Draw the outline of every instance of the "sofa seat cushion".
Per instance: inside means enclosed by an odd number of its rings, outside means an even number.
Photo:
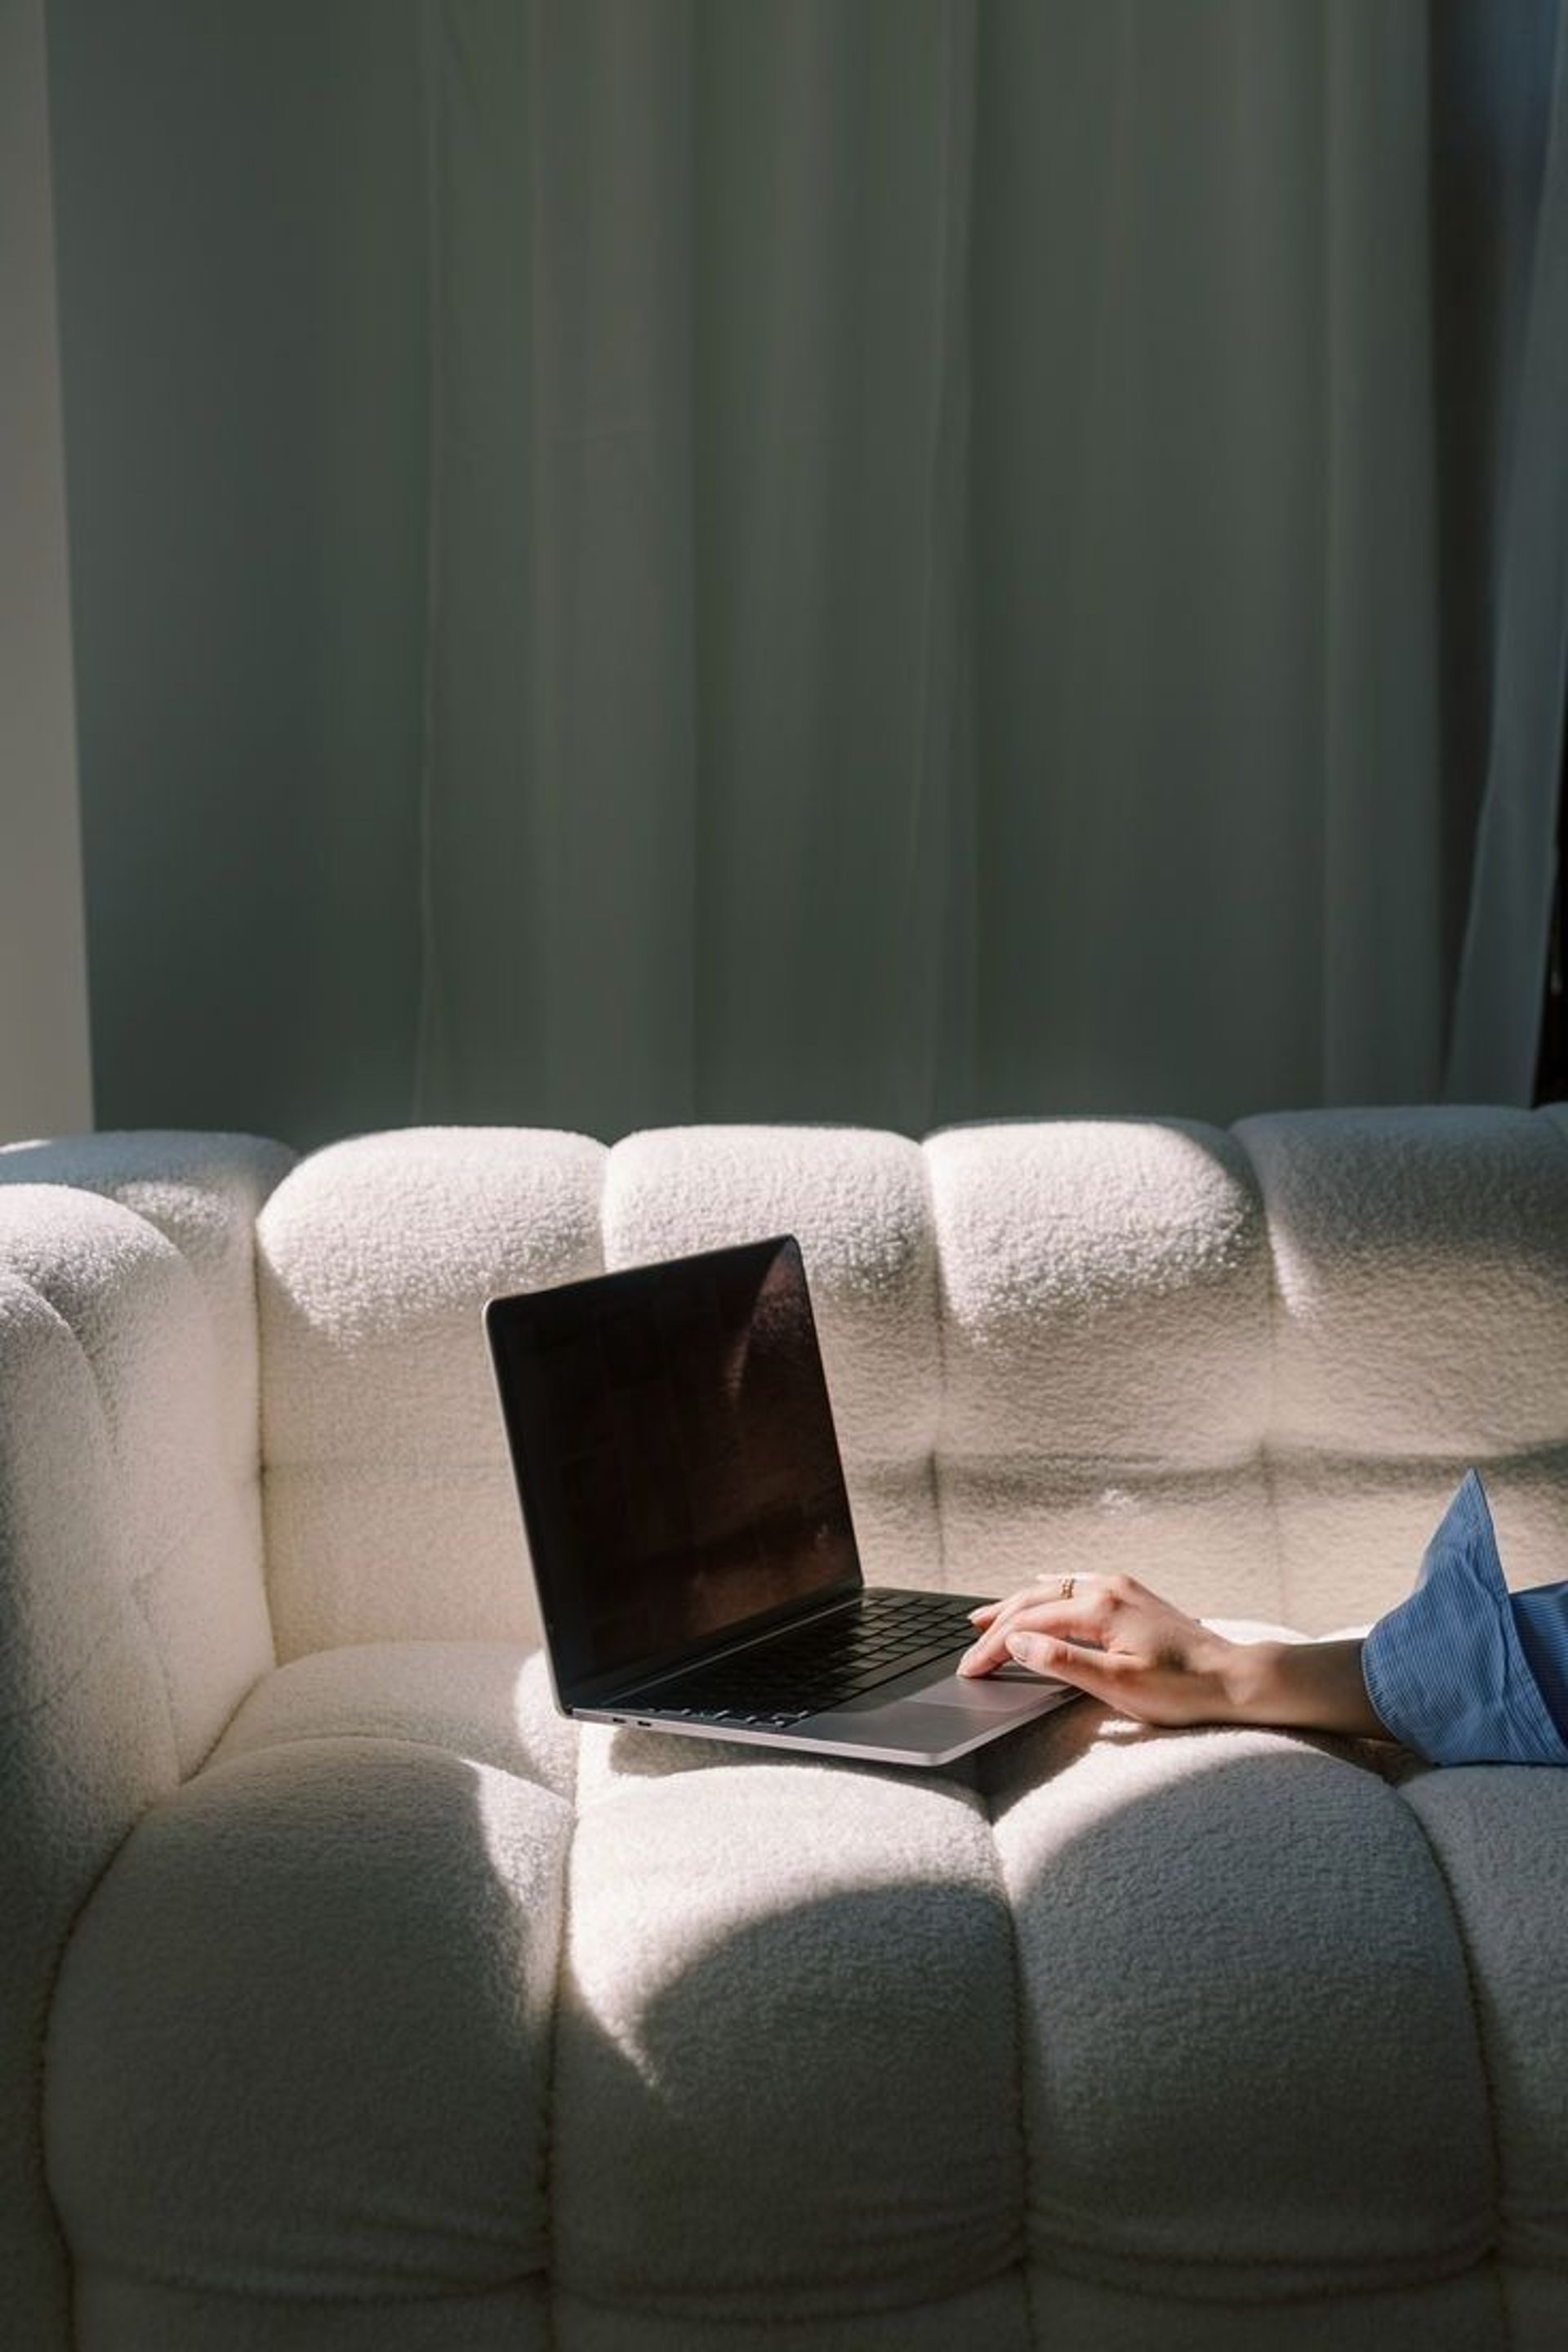
[[[101,2345],[420,2347],[435,2306],[462,2298],[471,2346],[840,2345],[869,2351],[978,2339],[1008,2352],[1050,2338],[1052,2309],[1118,2314],[1106,2340],[1173,2344],[1172,2307],[1192,2314],[1191,2342],[1280,2343],[1310,2309],[1346,2345],[1491,2346],[1494,2147],[1465,1949],[1420,1818],[1355,1748],[1261,1732],[1142,1733],[1085,1702],[946,1773],[919,1775],[559,1721],[537,1655],[479,1644],[353,1648],[294,1662],[257,1686],[205,1771],[143,1820],[97,1890],[67,1955],[51,2031],[47,2102],[51,2180],[77,2257],[82,2352]]]
[[[995,1843],[1018,1937],[1030,2249],[1048,2269],[1127,2289],[1200,2298],[1361,2295],[1468,2271],[1495,2241],[1492,2134],[1467,1959],[1441,1874],[1411,1809],[1358,1744],[1246,1729],[1149,1731],[1085,1706],[997,1751],[988,1787]]]
[[[434,2315],[458,2297],[473,2352],[542,2341],[550,2065],[572,1822],[573,1733],[553,1717],[539,1659],[473,1644],[421,1654],[347,1651],[277,1671],[252,1692],[207,1768],[142,1818],[95,1892],[66,1953],[51,2018],[45,2105],[50,2187],[72,2247],[81,2347],[375,2346],[404,2352],[446,2340]]]
[[[1533,2294],[1554,2318],[1542,2343],[1562,2343],[1568,2280],[1568,1975],[1563,1965],[1563,1927],[1568,1916],[1568,1773],[1479,1766],[1415,1772],[1402,1791],[1426,1832],[1450,1893],[1471,1969],[1497,2147],[1500,2248],[1509,2265],[1510,2303],[1521,2306]]]
[[[511,1644],[476,1643],[365,1643],[313,1654],[282,1666],[261,1680],[238,1709],[215,1751],[215,1763],[300,1739],[389,1738],[447,1750],[476,1764],[535,1782],[570,1800],[577,1769],[577,1731],[555,1710],[542,1653]]]

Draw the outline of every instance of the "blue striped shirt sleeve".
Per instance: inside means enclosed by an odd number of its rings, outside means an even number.
[[[1369,1700],[1391,1736],[1433,1764],[1487,1762],[1568,1764],[1568,1582],[1509,1594],[1484,1489],[1474,1470],[1466,1476],[1427,1548],[1414,1591],[1373,1626],[1363,1645],[1362,1668]]]

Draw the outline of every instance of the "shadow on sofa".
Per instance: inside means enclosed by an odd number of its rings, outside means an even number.
[[[1087,1703],[942,1777],[799,1760],[635,1731],[584,1733],[576,1811],[558,1790],[422,1741],[298,1735],[216,1761],[137,1827],[77,1928],[59,1988],[49,2048],[49,2174],[75,2252],[84,2344],[421,2343],[430,2300],[462,2304],[468,2346],[545,2340],[546,2311],[617,2315],[716,2342],[759,2326],[803,2343],[1048,2342],[1054,2309],[1095,2310],[1119,2343],[1243,2342],[1248,2316],[1316,2314],[1337,2343],[1459,2343],[1495,2294],[1496,2189],[1478,2027],[1451,1905],[1417,1820],[1354,1749],[1258,1732],[1136,1732]],[[515,1713],[538,1704],[535,1661]]]

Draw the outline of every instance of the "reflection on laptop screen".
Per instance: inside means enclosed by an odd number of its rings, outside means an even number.
[[[641,1672],[784,1605],[859,1582],[859,1573],[840,1460],[798,1246],[788,1237],[637,1269],[494,1303],[488,1320],[533,1562],[563,1692],[614,1671]]]

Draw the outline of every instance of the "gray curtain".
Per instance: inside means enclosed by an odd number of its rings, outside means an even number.
[[[601,1132],[682,1117],[858,1118],[918,1130],[946,1118],[1040,1109],[1238,1111],[1265,1103],[1426,1097],[1438,1088],[1447,986],[1442,951],[1426,8],[1211,0],[796,0],[736,6],[450,0],[429,16],[437,310],[432,656],[423,782],[429,861],[421,1108],[439,1116],[538,1115]]]
[[[1444,25],[1455,117],[1480,135],[1456,143],[1494,157],[1494,166],[1458,205],[1458,220],[1489,249],[1486,309],[1502,360],[1493,383],[1496,487],[1472,545],[1478,572],[1493,593],[1487,635],[1493,659],[1488,731],[1478,765],[1483,783],[1446,1085],[1449,1098],[1529,1101],[1534,1075],[1546,930],[1552,903],[1554,840],[1568,679],[1568,24],[1539,8],[1495,8],[1489,21]],[[1524,136],[1487,136],[1497,121]]]
[[[1495,652],[1510,563],[1505,461],[1563,357],[1535,235],[1563,161],[1543,159],[1557,0],[281,0],[237,42],[230,12],[157,1],[53,0],[64,331],[99,1117],[263,1127],[300,1139],[415,1118],[560,1123],[604,1135],[682,1118],[851,1119],[920,1131],[948,1118],[1071,1111],[1233,1114],[1286,1104],[1430,1098],[1444,1088],[1461,964],[1495,962],[1479,914],[1464,948],[1496,677],[1522,663],[1545,709],[1551,643]],[[1443,144],[1453,51],[1503,16],[1523,63],[1513,111],[1473,129],[1479,152],[1520,151],[1508,303],[1456,302],[1443,219],[1471,217]],[[1532,801],[1502,928],[1539,977],[1546,835]],[[1553,488],[1534,518],[1533,569],[1561,560],[1568,502]],[[1504,1051],[1483,1051],[1472,1090],[1517,1092],[1518,1003]],[[1444,388],[1455,348],[1484,387],[1456,431]]]

